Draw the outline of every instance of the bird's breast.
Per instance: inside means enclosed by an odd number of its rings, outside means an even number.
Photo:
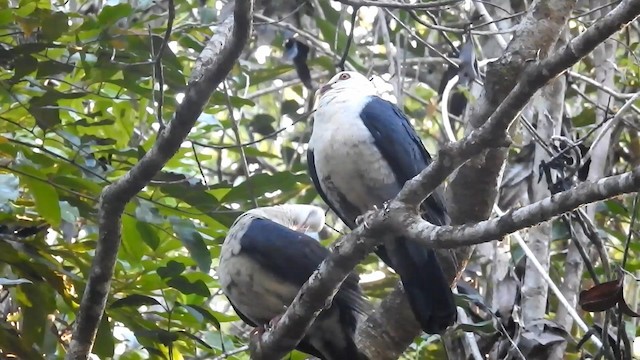
[[[326,121],[321,128],[314,128],[311,144],[314,154],[316,171],[322,186],[327,188],[323,189],[330,198],[336,196],[335,191],[339,192],[362,212],[369,210],[374,205],[380,205],[396,194],[399,189],[395,177],[391,168],[375,145],[373,138],[362,121],[356,121],[334,119]],[[339,203],[339,199],[331,199]]]
[[[297,293],[298,289],[291,285],[275,277],[268,269],[264,269],[247,255],[241,252],[235,255],[227,254],[222,254],[218,271],[219,282],[226,296],[230,299],[240,312],[255,322],[261,324],[284,312],[285,306],[291,303]]]

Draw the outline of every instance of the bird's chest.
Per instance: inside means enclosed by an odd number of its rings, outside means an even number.
[[[249,257],[240,252],[233,254],[229,252],[222,252],[220,265],[218,270],[219,282],[225,294],[237,308],[236,309],[256,323],[263,324],[278,315],[284,313],[285,306],[291,303],[297,292],[296,288],[278,279]]]
[[[368,210],[373,206],[387,200],[390,188],[397,188],[396,180],[391,168],[376,146],[373,138],[363,123],[356,123],[339,126],[327,127],[326,131],[319,132],[317,137],[315,129],[313,135],[317,138],[312,142],[316,171],[322,186],[333,187],[352,204],[364,211]],[[326,189],[329,194],[332,189]]]

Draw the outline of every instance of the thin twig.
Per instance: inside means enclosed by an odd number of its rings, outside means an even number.
[[[348,35],[347,40],[343,54],[340,60],[337,65],[337,66],[341,71],[345,71],[345,65],[354,35],[354,31],[357,18],[357,14],[360,6],[354,6],[351,19],[351,26],[350,31]]]

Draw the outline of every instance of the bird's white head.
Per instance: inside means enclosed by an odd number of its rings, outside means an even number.
[[[320,106],[337,98],[350,99],[354,97],[376,95],[378,95],[377,90],[373,83],[369,81],[366,77],[359,73],[351,71],[340,72],[330,79],[327,83],[320,87],[317,93],[319,97],[319,106]]]

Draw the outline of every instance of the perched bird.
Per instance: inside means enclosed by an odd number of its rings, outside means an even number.
[[[431,158],[415,131],[402,111],[393,104],[379,97],[373,84],[364,76],[355,72],[345,71],[337,74],[326,84],[319,89],[319,98],[307,155],[310,174],[317,191],[334,212],[351,228],[356,227],[356,218],[375,206],[379,207],[397,195],[406,181],[414,177],[430,164]],[[400,236],[379,246],[376,252],[382,260],[396,271],[400,277],[414,315],[425,332],[430,334],[442,332],[456,320],[456,308],[450,286],[444,275],[433,250]],[[449,220],[440,191],[436,191],[422,203],[421,209],[423,218],[435,225],[448,224]]]
[[[252,209],[239,216],[231,227],[223,244],[217,272],[222,289],[236,312],[245,323],[255,327],[265,327],[275,318],[279,318],[294,299],[299,290],[330,252],[324,246],[303,232],[317,232],[324,226],[324,214],[322,209],[311,205],[286,205]],[[354,340],[356,327],[362,315],[368,311],[368,303],[364,298],[358,283],[359,279],[357,273],[352,273],[343,283],[334,298],[332,304],[321,313],[296,348],[324,360],[349,360],[368,359],[357,350]]]

